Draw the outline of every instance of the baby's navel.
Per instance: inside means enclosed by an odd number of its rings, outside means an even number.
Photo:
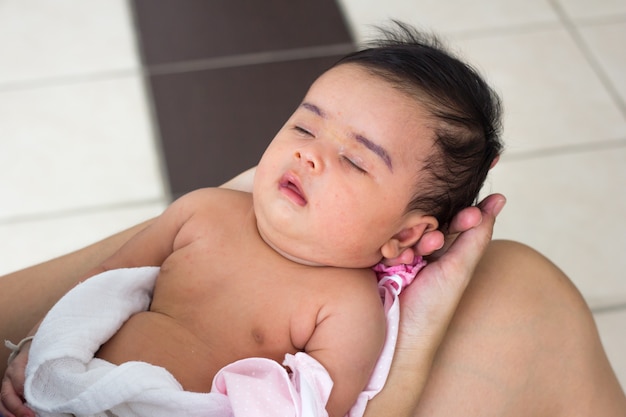
[[[254,328],[253,330],[252,328],[251,334],[255,343],[259,345],[263,345],[264,343],[264,335],[263,331],[258,328]]]

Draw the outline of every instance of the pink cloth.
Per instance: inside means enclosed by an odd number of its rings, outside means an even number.
[[[387,266],[381,263],[378,264],[372,268],[376,272],[379,282],[379,286],[386,286],[391,283],[399,295],[402,289],[411,284],[419,271],[426,265],[426,261],[421,257],[415,257],[412,264],[401,264],[393,266]]]
[[[315,416],[328,416],[325,408],[333,383],[324,367],[317,361],[305,353],[296,353],[295,355],[287,354],[283,363],[291,369],[292,373],[288,374],[280,364],[272,360],[264,358],[247,358],[228,365],[218,372],[213,382],[212,393],[219,393],[228,397],[232,411],[234,417],[254,416],[300,416],[304,417]]]
[[[286,354],[283,364],[292,370],[288,374],[280,363],[264,358],[247,358],[226,366],[215,376],[211,393],[192,393],[183,391],[181,385],[164,369],[140,362],[131,362],[117,366],[93,357],[96,351],[132,314],[147,309],[158,268],[146,267],[109,271],[83,283],[68,293],[48,314],[32,342],[25,387],[27,401],[41,416],[50,417],[65,416],[69,413],[83,417],[117,416],[122,417],[138,416],[155,417],[177,415],[210,417],[277,416],[309,417],[328,416],[325,407],[332,388],[332,380],[322,365],[306,353]],[[383,349],[369,382],[348,414],[352,417],[362,416],[368,401],[382,389],[387,378],[396,344],[400,312],[398,296],[425,264],[420,258],[413,265],[394,267],[376,266],[380,293],[387,320],[387,334]]]

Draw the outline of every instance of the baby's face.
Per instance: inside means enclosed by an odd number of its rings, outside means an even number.
[[[408,203],[418,181],[424,158],[429,154],[433,142],[432,131],[426,124],[426,113],[417,102],[382,79],[353,64],[337,66],[323,74],[311,87],[301,104],[275,137],[264,154],[256,170],[253,197],[259,232],[267,243],[286,257],[306,264],[351,267],[368,267],[381,260],[381,246],[401,230]]]

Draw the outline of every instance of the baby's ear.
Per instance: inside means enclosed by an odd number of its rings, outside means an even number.
[[[500,155],[497,155],[493,160],[491,164],[489,169],[490,169],[494,168],[499,161],[500,157]]]
[[[413,264],[416,254],[413,248],[408,248],[404,250],[397,256],[393,258],[383,258],[381,262],[388,266],[392,266],[404,264]]]
[[[393,260],[397,258],[401,258],[402,253],[406,254],[406,250],[414,246],[425,233],[438,229],[438,222],[434,216],[425,215],[416,213],[409,213],[399,231],[381,247],[381,253],[383,257],[388,260]]]

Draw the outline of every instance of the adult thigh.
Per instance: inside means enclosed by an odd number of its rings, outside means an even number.
[[[437,354],[432,370],[417,411],[418,416],[576,416],[626,416],[626,399],[602,348],[593,318],[581,295],[566,276],[542,255],[524,245],[508,241],[493,241],[479,265],[450,326],[446,337]]]

